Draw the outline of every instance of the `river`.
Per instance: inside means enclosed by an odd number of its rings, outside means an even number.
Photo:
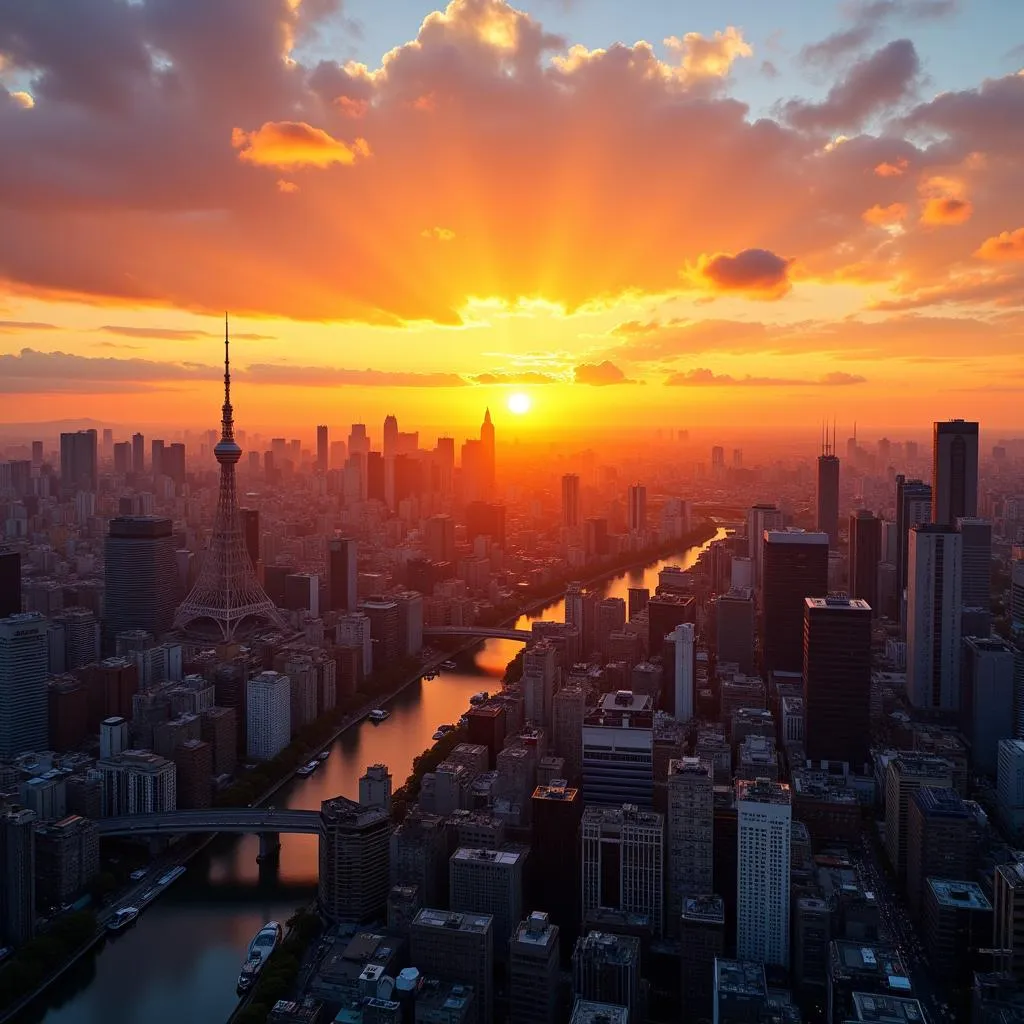
[[[285,919],[314,893],[317,874],[317,837],[283,835],[278,878],[260,883],[255,836],[223,839],[191,862],[185,876],[145,910],[133,928],[107,942],[54,986],[27,1016],[51,1024],[173,1024],[186,1020],[214,1024],[227,1019],[237,1002],[235,983],[249,941],[267,919]],[[501,675],[522,645],[509,640],[492,640],[460,657],[458,669],[408,687],[390,703],[391,717],[379,726],[366,721],[346,732],[334,743],[328,760],[312,777],[292,781],[273,798],[276,806],[318,810],[321,801],[339,794],[358,799],[358,780],[368,764],[387,763],[397,788],[409,774],[413,757],[432,744],[432,734],[440,723],[455,722],[468,706],[468,698],[477,691],[498,689]],[[626,597],[630,586],[656,587],[658,571],[668,563],[691,567],[706,544],[607,581],[603,588],[608,596]],[[516,625],[526,629],[536,619],[562,621],[565,601],[559,600],[533,615],[520,617]]]

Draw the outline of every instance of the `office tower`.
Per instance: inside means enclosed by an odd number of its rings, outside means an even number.
[[[392,885],[416,886],[421,902],[447,905],[449,863],[449,847],[444,818],[416,806],[393,831],[390,838],[390,881]]]
[[[754,672],[754,650],[756,626],[755,607],[751,591],[748,587],[740,590],[731,590],[726,594],[719,595],[715,600],[715,650],[717,663],[737,664],[740,672],[748,675]]]
[[[955,525],[962,538],[962,635],[988,638],[991,630],[991,576],[992,524],[987,519],[960,517]]]
[[[100,757],[106,759],[118,756],[129,748],[129,728],[128,721],[120,716],[110,716],[102,721],[100,727]]]
[[[715,961],[724,953],[725,925],[725,903],[722,897],[717,895],[685,897],[681,909],[679,934],[681,950],[682,1001],[691,1019],[710,1019],[714,995]]]
[[[1010,601],[1009,610],[1011,630],[1016,632],[1024,630],[1024,559],[1019,559],[1011,562]]]
[[[664,856],[664,817],[659,813],[624,804],[620,807],[585,806],[581,824],[582,908],[584,919],[589,912],[606,909],[645,916],[655,934],[661,935],[663,926]]]
[[[348,439],[348,450],[350,456],[365,455],[370,451],[370,440],[367,433],[365,424],[359,423],[351,423],[350,433]]]
[[[959,517],[977,517],[978,465],[978,423],[957,419],[945,422],[935,421],[933,428],[933,461],[931,522],[941,525],[953,525]]]
[[[452,911],[466,913],[484,913],[491,916],[495,958],[500,962],[507,962],[509,941],[523,914],[523,874],[528,852],[527,847],[508,847],[501,849],[484,849],[458,847],[449,860],[449,906]]]
[[[233,774],[237,763],[238,749],[238,731],[236,710],[232,707],[212,706],[201,713],[201,739],[210,745],[212,753],[212,772],[214,776],[228,775]]]
[[[861,771],[869,756],[871,680],[871,609],[865,600],[840,597],[806,597],[804,603],[803,669],[806,755],[812,760],[844,760],[856,771]]]
[[[480,432],[481,462],[481,478],[482,490],[485,495],[491,495],[495,488],[496,463],[495,448],[495,429],[492,422],[489,408],[487,408]]]
[[[163,459],[165,444],[163,440],[157,439],[151,441],[151,473],[154,479],[165,474]]]
[[[254,569],[256,568],[260,561],[260,517],[258,509],[240,508],[239,514],[246,552]]]
[[[147,750],[129,750],[108,760],[102,759],[96,762],[96,770],[100,773],[102,790],[102,813],[104,817],[173,812],[177,806],[177,782],[176,767],[173,761]]]
[[[36,827],[35,846],[35,867],[37,896],[43,906],[56,906],[73,901],[89,888],[99,872],[99,839],[95,823],[77,815],[69,815],[57,821]]]
[[[509,1024],[556,1024],[559,1019],[559,929],[545,912],[534,911],[516,927],[511,940],[509,952]]]
[[[971,881],[929,877],[926,881],[924,897],[924,938],[930,961],[929,965],[947,986],[962,990],[970,983],[977,951],[982,947],[990,948],[993,931],[993,908],[980,886]]]
[[[936,757],[913,753],[902,753],[891,759],[886,767],[885,788],[885,844],[890,863],[897,874],[902,877],[906,875],[909,823],[909,804],[916,792],[923,788],[951,788],[953,767],[949,761]]]
[[[544,640],[530,645],[523,651],[523,666],[520,686],[524,696],[524,716],[526,721],[539,726],[550,727],[553,721],[553,702],[555,691],[557,669],[556,658],[557,652],[555,646],[549,641]]]
[[[17,946],[29,940],[34,934],[36,916],[35,899],[35,832],[36,816],[33,811],[23,808],[10,807],[5,810],[0,807],[0,942],[7,946]]]
[[[250,759],[265,761],[273,758],[289,744],[291,736],[291,720],[290,713],[291,690],[289,677],[277,672],[265,671],[249,680],[246,685],[247,755]]]
[[[104,632],[108,643],[118,633],[135,629],[144,630],[157,637],[170,630],[174,622],[175,608],[179,594],[175,557],[176,543],[172,535],[173,525],[171,519],[155,516],[121,516],[111,520],[105,544],[105,601]]]
[[[494,951],[493,923],[490,915],[473,913],[454,913],[440,909],[424,908],[414,918],[410,931],[410,959],[425,976],[458,983],[471,983],[477,997],[474,1001],[474,1021],[478,1024],[488,1024],[492,1019],[492,998]]]
[[[628,803],[650,808],[653,803],[653,739],[654,715],[650,698],[627,690],[605,694],[597,708],[585,715],[582,730],[582,762],[583,796],[586,803],[619,806]]]
[[[139,433],[134,433],[131,438],[132,454],[131,469],[136,474],[143,474],[145,467],[145,439],[143,434]]]
[[[762,556],[765,531],[781,530],[783,526],[783,517],[781,511],[773,504],[757,504],[748,509],[747,518],[748,555],[751,560],[753,575],[753,585],[755,593],[759,594],[762,581]]]
[[[997,796],[999,811],[1005,827],[1012,833],[1024,827],[1024,739],[1003,739],[999,742],[997,772]]]
[[[666,694],[671,694],[671,707],[666,700],[662,702],[662,708],[682,723],[687,723],[694,717],[695,703],[695,680],[696,662],[695,629],[691,623],[680,623],[665,639],[664,651],[668,656],[666,667],[671,673],[669,684],[665,686]]]
[[[425,525],[426,534],[424,539],[426,552],[431,561],[440,563],[445,562],[453,562],[455,558],[455,523],[451,516],[446,514],[438,514],[428,518]]]
[[[336,642],[340,645],[356,649],[360,656],[360,666],[363,676],[369,675],[373,669],[374,660],[371,633],[371,625],[369,617],[361,611],[354,611],[339,617],[336,629]]]
[[[65,494],[72,494],[76,491],[96,491],[98,486],[97,433],[95,429],[74,432],[60,433],[60,446],[61,485]]]
[[[577,941],[572,956],[573,990],[580,1000],[609,1004],[626,1008],[630,1024],[639,1024],[642,1019],[641,960],[641,942],[636,936],[613,934],[597,931],[592,931]]]
[[[320,613],[319,601],[320,591],[320,584],[319,577],[314,574],[306,573],[288,573],[285,578],[285,596],[284,607],[291,611],[308,611],[311,618],[318,618]]]
[[[1014,862],[999,865],[995,868],[993,892],[994,925],[993,930],[993,947],[1007,951],[1000,957],[999,964],[1018,984],[1024,984],[1024,863]]]
[[[544,858],[545,851],[558,850],[565,854],[547,860],[535,881],[536,902],[546,907],[553,921],[559,926],[564,942],[569,943],[578,932],[580,917],[580,877],[579,832],[583,809],[580,790],[563,784],[563,780],[553,780],[548,786],[537,786],[531,797],[532,845]]]
[[[220,467],[220,483],[217,507],[209,546],[205,553],[197,583],[178,609],[174,619],[175,628],[197,631],[209,628],[221,642],[231,642],[239,632],[260,621],[283,628],[284,621],[260,585],[247,552],[240,522],[236,494],[235,467],[243,452],[234,438],[233,411],[230,398],[229,342],[227,320],[225,316],[225,389],[220,440],[214,448],[214,454]]]
[[[736,802],[738,827],[737,920],[737,954],[741,959],[788,967],[790,926],[790,852],[792,817],[791,794],[788,785],[759,779],[736,781]]]
[[[665,653],[666,639],[679,625],[685,623],[696,625],[696,601],[693,595],[674,593],[660,593],[651,597],[647,605],[649,652],[651,658]]]
[[[932,487],[919,480],[906,480],[903,474],[897,474],[896,479],[897,490],[896,497],[897,564],[898,575],[897,586],[897,602],[902,606],[903,594],[907,587],[909,556],[909,532],[912,526],[920,523],[925,524],[931,522]],[[905,623],[902,610],[899,618]]]
[[[398,453],[398,428],[397,419],[393,414],[389,414],[384,420],[383,429],[382,454],[383,463],[382,467],[384,476],[384,500],[389,507],[394,507],[394,468],[395,458]]]
[[[0,548],[0,619],[21,613],[21,557],[19,552],[9,548]]]
[[[329,465],[329,433],[327,425],[318,425],[316,429],[316,445],[317,449],[316,462],[316,471],[324,475],[328,471]]]
[[[186,449],[184,443],[172,443],[163,449],[161,460],[161,471],[163,475],[171,479],[176,486],[180,487],[185,483],[186,465]]]
[[[71,606],[52,618],[50,629],[50,663],[51,671],[73,671],[98,661],[100,657],[100,625],[93,610]],[[55,660],[60,660],[59,668],[54,665]]]
[[[382,764],[369,765],[359,780],[359,805],[365,807],[380,807],[387,811],[390,810],[392,787],[392,777],[386,765]]]
[[[323,826],[319,844],[318,900],[321,913],[331,922],[362,922],[383,917],[389,889],[389,843],[392,826],[389,815],[380,807],[367,808],[341,796],[321,803]]]
[[[907,838],[907,896],[912,913],[916,916],[922,912],[927,877],[942,878],[967,878],[973,876],[975,868],[976,827],[973,815],[955,789],[925,787],[916,791],[908,803]]]
[[[562,493],[562,526],[569,528],[577,528],[581,522],[579,489],[580,485],[579,476],[575,474],[564,474],[561,481]]]
[[[332,537],[328,543],[328,606],[330,610],[350,612],[355,611],[357,602],[358,552],[357,541],[349,537]]]
[[[115,474],[121,475],[125,475],[132,471],[132,450],[130,442],[121,442],[115,444],[113,448],[113,464]]]
[[[46,683],[48,672],[48,622],[38,613],[19,614],[0,619],[0,758],[12,758],[28,751],[46,750],[48,735],[48,700]]]
[[[876,617],[880,615],[878,600],[878,565],[882,558],[882,521],[867,510],[859,510],[850,514],[849,527],[850,596],[867,602]]]
[[[999,740],[1014,737],[1014,682],[1016,653],[1003,639],[992,638],[964,637],[963,642],[961,677],[961,724],[970,744],[972,762],[975,772],[992,777],[996,776]]]
[[[762,582],[763,655],[766,672],[801,672],[803,665],[803,637],[804,599],[809,596],[825,596],[828,591],[828,539],[827,534],[789,530],[765,532],[762,560]]]
[[[917,708],[957,711],[960,707],[962,575],[962,537],[952,526],[919,524],[911,528],[908,539],[909,549],[907,607],[907,694],[912,704]]]
[[[360,605],[360,610],[368,617],[373,645],[373,667],[378,668],[385,668],[395,663],[401,656],[399,638],[399,615],[397,602],[389,598],[376,596],[368,599]]]
[[[817,530],[828,535],[830,547],[834,548],[838,545],[840,461],[834,449],[834,434],[832,442],[827,441],[827,433],[823,436],[822,451],[817,460]]]
[[[696,757],[669,760],[667,777],[668,797],[667,830],[668,912],[667,931],[676,935],[686,897],[710,895],[713,890],[713,776],[711,763]]]
[[[628,528],[630,532],[641,533],[647,529],[647,491],[645,486],[637,484],[629,487],[627,492],[628,512]]]

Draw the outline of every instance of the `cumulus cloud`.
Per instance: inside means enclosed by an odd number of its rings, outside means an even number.
[[[368,156],[371,150],[364,139],[358,138],[350,144],[334,138],[323,129],[314,127],[304,122],[281,121],[264,123],[257,131],[246,132],[239,128],[232,129],[231,145],[239,151],[239,159],[255,165],[280,168],[327,167],[333,164],[351,165],[359,158]]]
[[[768,250],[755,248],[744,250],[735,254],[721,253],[701,257],[697,266],[697,277],[716,291],[739,293],[751,298],[766,299],[777,299],[787,294],[791,288],[788,272],[792,261],[783,258]]]
[[[664,41],[667,48],[679,56],[681,69],[684,74],[696,78],[722,78],[729,74],[732,65],[737,58],[753,56],[753,48],[744,40],[741,30],[729,25],[724,31],[716,31],[709,37],[696,32],[687,33],[681,38],[670,36]]]
[[[574,370],[574,380],[578,384],[601,386],[630,383],[636,382],[629,379],[621,369],[609,360],[595,364],[581,364],[576,366]]]
[[[664,382],[666,386],[763,387],[787,387],[794,386],[825,387],[844,386],[865,383],[867,379],[859,375],[836,371],[817,379],[783,378],[752,376],[737,377],[727,374],[717,374],[707,368],[697,368],[693,370],[671,374]]]
[[[1002,231],[998,235],[987,238],[975,252],[975,256],[986,260],[997,261],[1011,261],[1024,260],[1024,227],[1011,231]]]
[[[965,223],[971,216],[973,208],[971,202],[965,199],[951,196],[925,199],[920,219],[922,224],[933,226],[956,225]]]
[[[542,385],[558,383],[562,380],[558,376],[540,371],[524,370],[522,371],[489,371],[473,375],[472,379],[474,383],[481,385]]]
[[[908,165],[908,161],[904,158],[898,158],[892,162],[884,161],[875,166],[874,172],[877,176],[885,178],[902,176],[907,171]]]
[[[906,218],[908,211],[906,204],[896,202],[883,207],[877,204],[865,211],[862,216],[867,223],[882,227],[889,227],[900,223]]]

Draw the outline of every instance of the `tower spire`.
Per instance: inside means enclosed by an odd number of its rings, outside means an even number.
[[[225,310],[224,361],[224,403],[222,409],[222,441],[233,441],[233,411],[230,398],[229,334],[228,314]]]

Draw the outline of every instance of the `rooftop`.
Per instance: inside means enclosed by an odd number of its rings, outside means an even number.
[[[724,899],[720,896],[712,894],[704,896],[686,897],[683,902],[682,913],[682,920],[695,923],[724,925],[725,915]]]
[[[611,807],[592,805],[585,806],[583,817],[583,825],[597,823],[620,826],[626,824],[656,827],[663,827],[664,817],[660,813],[640,808],[636,805],[630,804],[624,804],[620,807]]]
[[[858,1020],[872,1024],[924,1024],[926,1019],[918,999],[854,992],[852,996],[854,1011]]]
[[[759,778],[755,780],[736,780],[736,797],[737,801],[757,802],[783,805],[790,804],[792,797],[790,787],[783,783],[777,783],[765,778]]]
[[[969,881],[953,880],[929,877],[927,883],[941,907],[985,911],[991,911],[992,907],[981,888],[975,883]]]
[[[640,955],[640,939],[634,936],[616,934],[598,931],[592,931],[577,941],[574,956],[585,956],[590,959],[597,959],[607,963],[625,964],[637,961]]]
[[[427,927],[483,934],[491,927],[493,919],[491,915],[474,913],[459,913],[430,908],[423,908],[416,916],[413,922],[413,926]]]
[[[830,958],[833,975],[863,975],[887,978],[891,989],[903,992],[909,991],[910,985],[905,966],[897,950],[893,946],[881,944],[863,943],[844,940],[835,940],[830,943]]]
[[[712,777],[712,765],[708,760],[698,757],[684,757],[677,759],[670,759],[668,765],[668,776],[690,776],[703,779]]]
[[[499,850],[459,847],[451,857],[452,861],[475,863],[488,863],[508,867],[521,863],[524,859],[525,853],[524,849],[505,849]]]
[[[847,610],[845,611],[870,612],[871,608],[867,601],[857,598],[852,599],[846,596],[835,595],[826,597],[805,597],[805,607],[811,609],[825,609],[837,611]]]
[[[519,923],[515,932],[513,941],[531,945],[546,946],[555,941],[558,931],[557,926],[552,924],[547,913],[534,910],[527,919]]]
[[[808,532],[794,528],[790,528],[786,530],[764,530],[764,538],[767,543],[772,544],[828,545],[828,534],[820,532]]]
[[[569,1024],[628,1024],[629,1018],[629,1013],[627,1008],[623,1006],[581,999],[577,999],[575,1003]]]
[[[629,712],[634,713],[652,710],[652,698],[648,695],[636,693],[630,690],[619,690],[605,695],[600,702],[600,708],[605,711]]]
[[[756,997],[765,997],[767,990],[764,967],[761,963],[716,958],[715,965],[716,986],[719,993],[737,996]]]

